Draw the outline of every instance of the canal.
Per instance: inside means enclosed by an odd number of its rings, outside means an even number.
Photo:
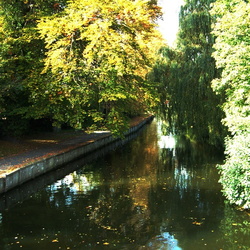
[[[218,181],[218,172],[215,166],[223,160],[222,154],[208,147],[192,144],[182,139],[161,135],[158,121],[154,121],[142,130],[138,136],[122,146],[87,162],[82,160],[65,167],[64,171],[72,170],[62,175],[62,170],[55,171],[51,176],[45,176],[0,197],[0,250],[26,249],[30,250],[79,249],[184,249],[199,250],[204,249],[213,250],[250,249],[250,232],[249,215],[234,208],[226,202],[221,193],[221,187]],[[46,177],[49,184],[44,185]]]

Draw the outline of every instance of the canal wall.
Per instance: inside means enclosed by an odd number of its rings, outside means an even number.
[[[48,157],[41,160],[38,160],[14,170],[8,172],[0,177],[0,194],[8,191],[22,184],[35,178],[58,168],[81,157],[82,157],[106,146],[112,143],[116,142],[116,144],[124,144],[124,141],[126,141],[126,138],[122,139],[114,137],[109,133],[105,135],[101,135],[94,140],[88,142],[83,145],[75,145],[75,147],[65,151]],[[146,118],[142,121],[136,125],[131,127],[124,135],[126,137],[136,132],[146,124],[152,120],[154,116],[151,116]]]

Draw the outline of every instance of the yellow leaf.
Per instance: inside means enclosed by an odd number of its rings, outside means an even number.
[[[195,222],[191,223],[198,226],[202,225],[202,222],[193,221]]]

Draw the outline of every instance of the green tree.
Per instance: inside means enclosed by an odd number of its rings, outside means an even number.
[[[0,0],[0,122],[1,132],[6,133],[23,133],[29,126],[29,121],[33,114],[29,100],[31,93],[27,83],[30,82],[35,72],[41,72],[43,65],[42,59],[44,58],[44,42],[40,39],[36,28],[38,19],[42,16],[49,15],[61,11],[60,7],[66,1],[62,0],[55,5],[55,1],[49,0]]]
[[[154,69],[155,81],[161,82],[159,90],[162,98],[161,100],[162,106],[161,110],[166,110],[167,120],[170,121],[170,130],[175,133],[184,134],[196,141],[204,141],[216,145],[223,145],[223,136],[225,133],[220,121],[223,116],[223,113],[218,106],[224,97],[216,96],[211,87],[211,82],[219,73],[215,66],[215,61],[212,55],[214,39],[211,30],[212,19],[209,11],[212,0],[186,0],[180,11],[180,24],[176,48],[163,48],[160,52],[161,56]]]
[[[157,60],[152,70],[148,75],[148,80],[154,82],[158,92],[159,103],[157,107],[157,111],[156,111],[158,115],[162,121],[162,128],[163,134],[178,133],[177,128],[176,122],[178,110],[178,97],[176,92],[178,84],[180,67],[180,59],[181,55],[178,51],[166,46],[164,46],[159,50]]]
[[[66,124],[79,128],[89,125],[104,125],[117,133],[127,127],[125,120],[130,116],[140,114],[154,105],[156,99],[151,87],[145,80],[145,76],[154,60],[154,52],[161,40],[161,36],[157,30],[155,22],[162,14],[156,0],[146,1],[108,1],[28,0],[0,0],[0,117],[0,124],[1,130],[16,131],[22,132],[28,128],[30,119],[48,118],[57,126]]]
[[[67,122],[72,126],[80,128],[85,125],[104,125],[117,134],[124,129],[124,125],[128,116],[144,112],[155,101],[150,86],[145,80],[145,76],[154,61],[154,54],[162,39],[156,28],[156,20],[161,15],[160,8],[156,5],[156,1],[137,1],[125,0],[114,1],[87,0],[68,1],[68,5],[63,12],[41,20],[38,26],[39,31],[46,44],[46,54],[44,74],[49,77],[50,81],[32,83],[33,102],[36,106],[39,115],[50,113],[59,126],[62,122]]]
[[[229,1],[225,0],[215,2],[211,13],[216,16],[216,21],[213,30],[214,35],[216,36],[215,51],[213,55],[216,60],[217,67],[222,70],[221,77],[213,80],[213,89],[220,95],[226,96],[226,100],[222,107],[226,115],[223,122],[228,128],[232,135],[226,139],[226,149],[227,157],[224,165],[220,166],[221,174],[221,182],[223,186],[224,193],[230,202],[249,209],[250,207],[250,115],[250,98],[249,94],[250,86],[250,75],[249,77],[250,67],[249,63],[250,57],[250,4],[248,1],[238,0]]]
[[[180,27],[177,40],[177,46],[180,50],[181,56],[181,61],[176,93],[178,98],[178,103],[176,99],[177,111],[177,125],[189,135],[193,138],[199,141],[203,140],[216,145],[222,145],[224,130],[220,123],[223,114],[218,106],[221,102],[220,97],[216,96],[213,91],[211,86],[211,82],[219,73],[216,69],[214,60],[211,55],[213,50],[214,37],[211,33],[211,28],[212,20],[209,11],[210,5],[214,0],[204,0],[200,1],[194,0],[187,0],[181,9],[180,16]]]

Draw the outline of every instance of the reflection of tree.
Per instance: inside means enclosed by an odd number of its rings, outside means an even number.
[[[179,191],[180,198],[184,196],[184,192],[187,192],[188,188],[191,184],[192,178],[193,178],[193,174],[192,172],[188,172],[187,168],[184,167],[184,166],[180,166],[176,168],[175,167],[174,174],[174,178],[176,181],[176,187]]]
[[[140,139],[136,140],[132,147],[116,152],[116,157],[105,158],[106,163],[110,168],[104,176],[106,180],[123,180],[128,186],[122,187],[129,190],[124,194],[119,194],[119,189],[114,183],[110,185],[110,190],[104,189],[98,200],[98,204],[93,211],[91,219],[102,228],[113,231],[130,238],[130,240],[135,239],[145,243],[142,236],[146,233],[152,236],[156,228],[163,228],[159,235],[163,232],[172,234],[179,231],[192,237],[199,234],[200,230],[199,226],[213,228],[218,227],[220,215],[213,212],[215,206],[222,203],[222,197],[218,191],[220,186],[214,184],[218,178],[216,173],[213,168],[213,164],[204,164],[207,160],[205,152],[202,152],[200,148],[190,147],[187,148],[184,142],[174,150],[169,150],[163,149],[159,152],[156,140],[146,136],[144,140]],[[128,155],[124,157],[124,150],[127,150]],[[130,177],[124,180],[124,176]],[[125,200],[125,204],[119,199]],[[145,140],[147,146],[144,147]],[[162,153],[160,158],[157,156]]]
[[[112,154],[105,158],[105,165],[109,167],[108,171],[103,171],[103,175],[102,177],[105,182],[112,181],[108,187],[101,187],[101,192],[98,201],[93,210],[90,217],[93,222],[105,229],[111,230],[117,234],[123,235],[125,239],[127,238],[131,242],[137,239],[141,239],[151,232],[152,229],[150,219],[150,211],[148,208],[148,193],[149,195],[151,185],[156,182],[156,173],[157,167],[156,165],[158,154],[157,142],[154,138],[155,134],[149,133],[137,138],[130,147],[126,147],[121,150],[116,151],[116,155],[112,155]]]
[[[193,244],[197,239],[202,227],[203,231],[218,228],[218,224],[222,215],[215,210],[219,207],[223,210],[223,199],[220,193],[220,185],[217,184],[218,178],[218,174],[215,170],[216,154],[211,158],[211,149],[193,144],[180,138],[176,143],[176,149],[161,149],[159,166],[162,166],[157,173],[158,185],[153,186],[150,193],[149,202],[149,209],[151,212],[151,220],[155,222],[159,227],[164,229],[158,232],[160,236],[162,232],[166,232],[172,235],[176,235],[178,239],[187,238],[193,239]],[[180,245],[184,244],[180,240]]]
[[[209,161],[206,154],[206,150],[200,146],[191,145],[189,142],[182,140],[177,142],[175,149],[161,149],[160,154],[160,162],[159,166],[162,166],[158,170],[158,180],[163,178],[168,179],[168,185],[174,188],[179,190],[181,196],[190,188],[197,188],[208,186],[206,187],[210,188],[210,184],[215,187],[219,189],[221,186],[216,184],[218,180],[218,176],[217,172],[214,167],[215,158],[210,157]]]
[[[179,245],[181,248],[184,243],[183,249],[191,249],[191,244],[198,244],[198,240],[206,236],[199,236],[201,232],[204,233],[217,229],[221,218],[221,213],[217,210],[221,209],[223,213],[223,200],[220,193],[213,190],[201,189],[197,189],[189,186],[187,192],[183,192],[181,197],[179,188],[174,188],[174,186],[164,185],[164,184],[156,187],[151,191],[149,201],[149,208],[151,212],[151,220],[157,225],[156,228],[162,227],[164,231],[169,233],[179,240]],[[189,239],[189,242],[183,242],[182,239]],[[190,244],[189,248],[185,248],[186,244]],[[162,232],[158,232],[159,235]]]
[[[220,225],[220,229],[222,233],[221,236],[220,241],[227,245],[227,249],[243,249],[247,250],[250,249],[250,224],[249,215],[240,211],[238,211],[232,206],[228,204],[226,204],[224,210],[225,217],[221,220]]]
[[[125,226],[125,222],[130,218],[127,217],[131,216],[127,213],[131,208],[132,202],[128,194],[129,190],[125,187],[120,186],[115,188],[104,186],[100,191],[98,198],[92,209],[90,214],[90,218],[91,222],[96,224],[99,227],[105,230],[112,231],[118,233],[122,232],[126,234],[132,229]]]
[[[109,244],[122,245],[130,244],[136,241],[144,241],[154,228],[150,219],[150,211],[148,208],[148,199],[151,186],[156,184],[158,151],[156,139],[154,139],[155,133],[145,133],[145,136],[139,137],[130,145],[107,155],[76,171],[46,188],[46,195],[49,201],[49,206],[57,211],[59,214],[52,224],[55,231],[59,230],[58,224],[65,227],[71,232],[75,232],[74,237],[70,234],[63,238],[58,235],[58,241],[62,241],[67,242],[73,239],[77,242],[84,242],[83,245],[96,244],[102,244],[108,242]]]
[[[74,195],[77,195],[79,193],[83,194],[87,194],[91,192],[91,190],[92,190],[98,186],[100,182],[100,175],[96,174],[95,175],[92,171],[85,173],[81,171],[76,171],[66,176],[62,179],[49,186],[48,186],[47,190],[51,193],[50,198],[50,202],[59,205],[59,202],[64,201],[66,206],[68,206],[72,205],[73,201]],[[64,199],[61,199],[63,195]],[[57,191],[60,190],[60,192]]]
[[[4,228],[2,235],[9,241],[16,236],[13,232],[17,231],[29,234],[31,226],[34,236],[29,239],[35,245],[40,240],[41,249],[51,249],[52,240],[57,240],[59,246],[63,249],[98,249],[109,243],[109,249],[147,249],[151,243],[157,249],[170,247],[172,243],[184,249],[192,249],[192,244],[196,245],[198,249],[203,249],[199,239],[207,237],[214,237],[213,241],[221,240],[228,241],[229,247],[232,242],[225,236],[217,235],[217,231],[229,235],[236,229],[240,231],[231,238],[236,241],[236,236],[249,234],[242,219],[233,221],[238,215],[228,209],[224,209],[224,200],[220,192],[220,186],[217,182],[218,178],[214,165],[214,159],[208,159],[203,151],[198,147],[188,145],[187,150],[184,142],[178,143],[176,149],[159,149],[153,123],[142,137],[136,138],[133,142],[114,152],[109,154],[74,172],[38,193],[31,199],[19,204],[12,210],[3,212],[2,228]],[[222,245],[218,242],[214,246],[207,249],[220,249]],[[41,242],[40,238],[47,238],[47,242]],[[244,229],[247,233],[241,233],[240,228]],[[226,217],[221,220],[225,213]]]

